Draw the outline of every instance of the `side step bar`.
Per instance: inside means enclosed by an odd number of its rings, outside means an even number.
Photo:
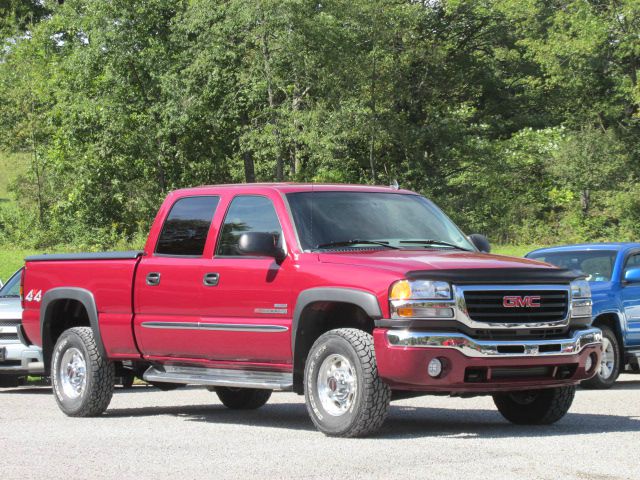
[[[150,366],[143,375],[144,380],[152,382],[161,382],[217,386],[266,389],[280,391],[288,391],[293,389],[293,373],[249,370],[236,370],[181,366],[170,366],[160,367]]]

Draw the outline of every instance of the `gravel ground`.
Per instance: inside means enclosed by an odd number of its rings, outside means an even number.
[[[254,412],[234,412],[222,407],[214,393],[190,387],[166,393],[140,385],[130,390],[117,390],[107,413],[94,419],[67,418],[58,410],[49,387],[0,389],[0,479],[103,478],[135,479],[250,478],[349,478],[415,478],[594,479],[639,479],[640,413],[640,375],[623,375],[611,391],[579,390],[569,415],[551,427],[521,427],[508,424],[496,411],[490,398],[463,399],[443,397],[423,397],[393,403],[387,422],[377,437],[365,439],[332,439],[317,432],[308,418],[302,397],[287,393],[274,394],[268,405]]]

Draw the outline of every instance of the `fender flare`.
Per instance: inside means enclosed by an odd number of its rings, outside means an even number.
[[[45,358],[45,362],[51,362],[47,359],[48,347],[52,350],[54,345],[47,345],[45,341],[45,334],[51,322],[51,318],[53,311],[51,306],[55,301],[62,300],[73,300],[77,301],[83,305],[87,313],[92,331],[101,355],[106,358],[106,351],[103,344],[98,321],[98,312],[95,300],[93,294],[88,290],[76,287],[60,287],[49,290],[43,296],[40,311],[40,320],[41,336]],[[52,343],[49,338],[48,343]]]
[[[617,318],[617,328],[619,330],[614,332],[619,334],[621,343],[620,347],[623,351],[625,348],[625,342],[628,330],[628,326],[625,311],[617,308],[611,308],[609,309],[602,310],[593,315],[592,325],[595,324],[598,318],[605,315],[615,315]]]
[[[295,359],[295,348],[297,337],[297,331],[302,314],[305,308],[311,304],[317,302],[333,302],[348,303],[356,305],[361,308],[370,317],[375,320],[383,318],[383,315],[377,297],[373,294],[366,291],[344,287],[317,287],[304,290],[298,295],[294,311],[291,330],[291,341],[292,355]]]

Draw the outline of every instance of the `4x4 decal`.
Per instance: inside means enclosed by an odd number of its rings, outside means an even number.
[[[33,301],[38,303],[41,302],[42,295],[42,291],[41,289],[39,290],[33,289],[29,291],[25,297],[25,301],[29,301],[29,302]]]

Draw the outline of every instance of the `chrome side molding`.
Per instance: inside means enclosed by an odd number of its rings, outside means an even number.
[[[205,330],[235,331],[250,332],[281,332],[288,331],[288,327],[279,325],[245,324],[229,324],[217,323],[195,322],[170,322],[149,321],[140,323],[142,327],[156,329],[166,329]]]
[[[167,365],[163,367],[150,366],[143,375],[143,379],[151,382],[155,381],[162,382],[243,388],[254,388],[281,391],[290,391],[293,387],[293,374],[285,372],[223,369]]]
[[[389,344],[393,347],[409,347],[455,349],[469,357],[522,357],[564,355],[573,355],[582,351],[586,346],[602,344],[602,332],[596,328],[582,330],[574,331],[571,338],[566,339],[499,341],[486,341],[476,340],[466,335],[458,333],[427,332],[403,330],[389,330],[386,334]]]

